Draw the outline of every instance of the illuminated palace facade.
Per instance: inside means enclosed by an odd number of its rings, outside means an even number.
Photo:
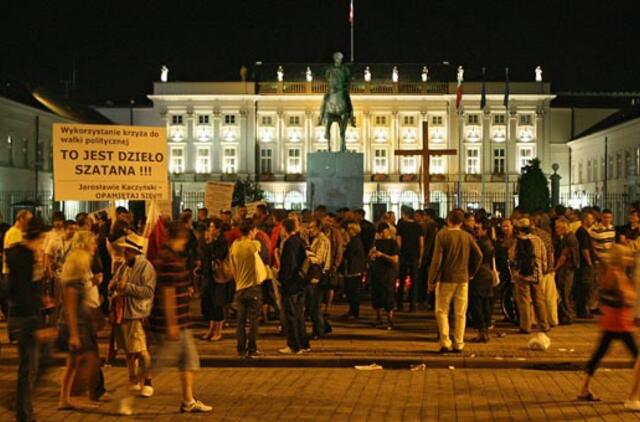
[[[346,137],[348,150],[364,154],[365,187],[363,201],[368,212],[372,212],[375,204],[397,212],[401,205],[423,207],[420,178],[421,160],[419,156],[396,157],[394,151],[404,149],[420,149],[425,141],[431,149],[457,149],[459,155],[430,157],[431,202],[443,215],[453,204],[460,179],[461,205],[466,208],[482,207],[493,212],[503,212],[507,200],[510,208],[515,205],[520,168],[533,158],[540,157],[545,173],[551,174],[551,163],[559,163],[561,176],[568,168],[566,142],[570,135],[560,128],[552,131],[550,102],[554,98],[548,82],[535,82],[532,73],[531,82],[511,81],[509,108],[505,109],[503,101],[505,85],[503,81],[486,83],[487,103],[485,109],[480,109],[482,83],[478,80],[464,81],[461,108],[456,110],[456,82],[426,79],[418,67],[414,75],[389,73],[388,78],[364,77],[354,71],[351,94],[357,127],[349,127]],[[185,193],[202,191],[206,180],[234,181],[238,178],[250,177],[258,179],[267,201],[277,208],[298,209],[306,206],[306,157],[308,153],[328,150],[323,127],[318,125],[319,111],[326,85],[322,77],[314,77],[309,70],[298,72],[298,80],[288,80],[285,67],[266,78],[253,82],[156,82],[150,99],[154,105],[140,124],[166,125],[168,136],[171,172],[175,190]],[[332,133],[332,150],[339,148],[338,127],[334,125]],[[427,138],[422,133],[423,121],[428,123]],[[455,69],[451,68],[451,80],[455,80]]]

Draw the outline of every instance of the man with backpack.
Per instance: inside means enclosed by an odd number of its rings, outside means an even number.
[[[516,221],[517,235],[516,240],[509,250],[509,260],[512,264],[520,324],[520,333],[527,334],[531,332],[531,310],[532,302],[538,325],[544,333],[550,330],[542,280],[547,270],[547,253],[543,241],[537,236],[531,233],[531,223],[529,217],[523,217]]]

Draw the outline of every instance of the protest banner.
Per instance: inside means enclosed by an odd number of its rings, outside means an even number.
[[[209,215],[219,215],[221,211],[231,209],[234,187],[234,183],[214,182],[207,182],[205,189],[205,207],[208,209]]]
[[[67,124],[55,123],[53,127],[53,168],[55,200],[86,200],[90,201],[119,200],[168,200],[168,191],[167,165],[168,159],[166,129],[157,127],[103,125]]]
[[[254,201],[256,202],[251,202],[246,204],[247,212],[247,216],[251,218],[255,213],[259,205],[266,205],[266,201]]]

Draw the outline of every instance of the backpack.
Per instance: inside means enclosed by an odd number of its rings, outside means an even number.
[[[527,238],[518,238],[516,242],[516,247],[515,266],[521,276],[528,277],[534,277],[536,264],[535,261],[535,255],[533,245],[531,240]]]

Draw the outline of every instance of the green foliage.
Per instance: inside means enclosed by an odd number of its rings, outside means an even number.
[[[529,162],[529,164],[523,167],[521,176],[519,178],[519,205],[525,209],[528,213],[533,213],[539,210],[544,210],[548,209],[550,202],[550,195],[547,178],[540,167],[540,160],[536,158]]]
[[[232,206],[236,206],[247,203],[262,200],[264,193],[257,182],[250,177],[248,177],[244,179],[237,179],[235,184],[232,201]]]

